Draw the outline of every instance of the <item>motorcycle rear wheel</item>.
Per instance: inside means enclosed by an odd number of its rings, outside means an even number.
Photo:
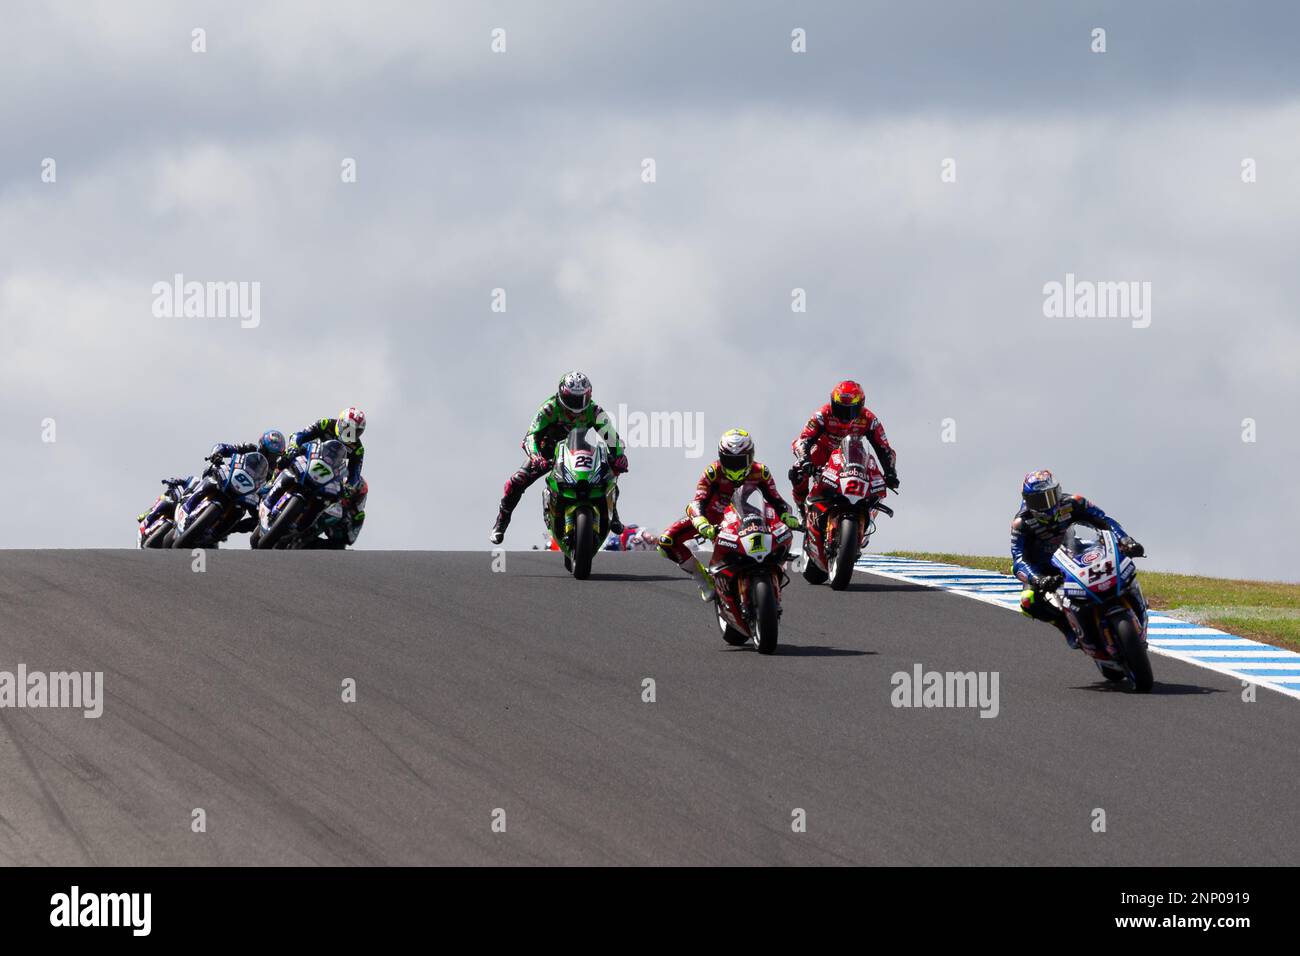
[[[720,611],[717,614],[717,619],[724,641],[728,644],[734,646],[742,646],[750,642],[750,637],[744,634],[729,624],[723,617]]]
[[[805,534],[802,575],[809,584],[818,585],[825,583],[829,577],[828,573],[816,564],[811,554],[811,546]]]
[[[1106,667],[1099,664],[1097,666],[1100,673],[1108,682],[1115,683],[1121,682],[1127,680],[1128,676],[1125,672]]]

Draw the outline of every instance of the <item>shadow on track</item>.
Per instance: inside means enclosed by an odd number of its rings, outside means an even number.
[[[673,575],[612,573],[603,573],[593,570],[589,580],[626,581],[663,582],[679,581],[687,584],[691,583],[691,579],[682,574]]]
[[[1224,692],[1220,689],[1198,685],[1163,683],[1156,681],[1150,692],[1150,696],[1173,696],[1206,695]],[[1134,693],[1130,685],[1126,682],[1109,682],[1104,680],[1088,685],[1080,685],[1069,688],[1075,690],[1103,693]]]
[[[821,645],[800,645],[778,644],[773,656],[804,657],[841,657],[874,656],[879,654],[875,651],[865,651]],[[757,652],[751,644],[741,646],[720,646],[718,650],[728,653],[735,652]]]
[[[850,583],[845,590],[849,592],[921,592],[944,593],[942,589],[918,584],[903,583],[879,584],[855,581]]]

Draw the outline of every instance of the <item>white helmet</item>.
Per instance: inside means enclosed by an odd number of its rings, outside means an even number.
[[[585,411],[591,400],[592,384],[584,373],[572,371],[565,374],[560,381],[556,393],[557,400],[564,410],[575,415]]]
[[[720,466],[726,476],[733,481],[740,481],[749,473],[754,461],[754,443],[749,433],[742,429],[731,429],[721,436],[718,449]]]

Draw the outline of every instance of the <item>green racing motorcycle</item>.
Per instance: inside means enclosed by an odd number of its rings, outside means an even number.
[[[546,527],[564,555],[565,566],[579,581],[588,578],[593,557],[609,534],[609,520],[617,494],[617,478],[612,468],[607,447],[595,429],[580,427],[570,432],[562,446],[558,446],[543,496],[543,516]]]

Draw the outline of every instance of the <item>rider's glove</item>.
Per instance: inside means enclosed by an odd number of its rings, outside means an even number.
[[[700,536],[709,540],[716,538],[717,532],[717,528],[704,517],[693,518],[693,525]]]
[[[1049,592],[1056,591],[1064,583],[1064,579],[1062,575],[1055,573],[1035,575],[1029,580],[1035,590]]]
[[[545,456],[535,453],[529,455],[529,463],[532,470],[539,471],[546,471],[550,469],[551,465],[550,461]]]
[[[891,471],[886,474],[885,479],[886,485],[889,490],[898,490],[900,483],[896,472]]]
[[[802,469],[802,464],[799,462],[794,463],[788,471],[788,480],[793,484],[798,484],[801,479],[803,474]]]
[[[1131,537],[1125,537],[1119,541],[1119,549],[1122,554],[1132,557],[1141,557],[1145,555],[1145,549],[1141,544]]]
[[[214,453],[204,459],[214,465],[222,465],[225,456],[220,453]]]
[[[799,519],[794,515],[790,513],[785,513],[780,516],[780,520],[789,528],[792,530],[799,530],[801,525]]]
[[[611,467],[615,474],[622,474],[628,472],[628,462],[626,454],[620,454],[612,458]]]

